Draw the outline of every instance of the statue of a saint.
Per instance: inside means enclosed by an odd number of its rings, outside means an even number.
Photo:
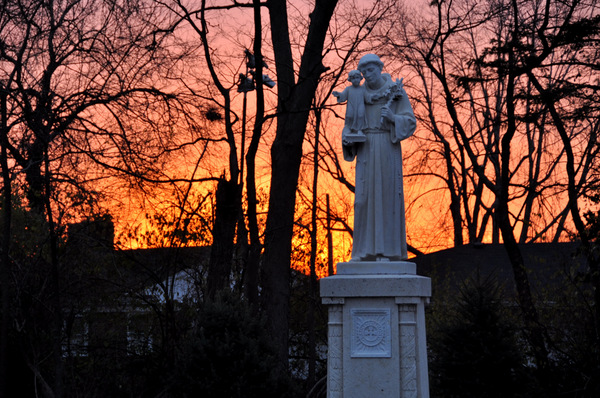
[[[400,80],[392,81],[390,74],[382,73],[383,63],[376,54],[366,54],[359,60],[358,69],[364,78],[366,125],[362,130],[367,137],[363,143],[343,142],[343,152],[345,160],[350,161],[356,159],[356,167],[352,261],[390,260],[394,261],[407,259],[407,253],[403,183],[401,141],[411,136],[416,129],[416,121],[411,105]]]

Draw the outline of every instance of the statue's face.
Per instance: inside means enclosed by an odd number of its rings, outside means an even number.
[[[371,86],[372,85],[377,85],[379,82],[381,77],[382,69],[380,66],[374,63],[369,63],[360,69],[360,70],[365,79],[366,83]]]
[[[362,76],[358,75],[351,75],[348,80],[352,83],[352,85],[356,87],[359,86],[362,79]]]

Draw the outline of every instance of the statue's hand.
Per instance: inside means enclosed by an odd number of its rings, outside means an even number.
[[[344,134],[342,134],[342,142],[343,146],[348,146],[352,144],[347,138],[348,137]]]
[[[340,94],[341,93],[337,91],[333,91],[332,94],[334,97],[339,98]]]
[[[352,142],[348,140],[346,133],[347,132],[343,132],[342,135],[342,142],[343,146],[348,146],[352,145]]]
[[[381,116],[382,120],[388,120],[386,121],[391,122],[395,121],[393,119],[394,114],[393,113],[388,106],[384,106],[381,110]]]

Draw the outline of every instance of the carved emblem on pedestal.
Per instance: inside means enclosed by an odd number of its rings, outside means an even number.
[[[351,357],[391,357],[391,328],[390,313],[389,309],[353,309],[351,312],[352,325],[351,346]]]

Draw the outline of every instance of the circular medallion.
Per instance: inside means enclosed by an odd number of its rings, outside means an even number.
[[[383,326],[379,323],[372,320],[368,320],[360,325],[358,332],[358,337],[362,344],[369,346],[375,346],[381,343],[384,337],[384,330]]]

